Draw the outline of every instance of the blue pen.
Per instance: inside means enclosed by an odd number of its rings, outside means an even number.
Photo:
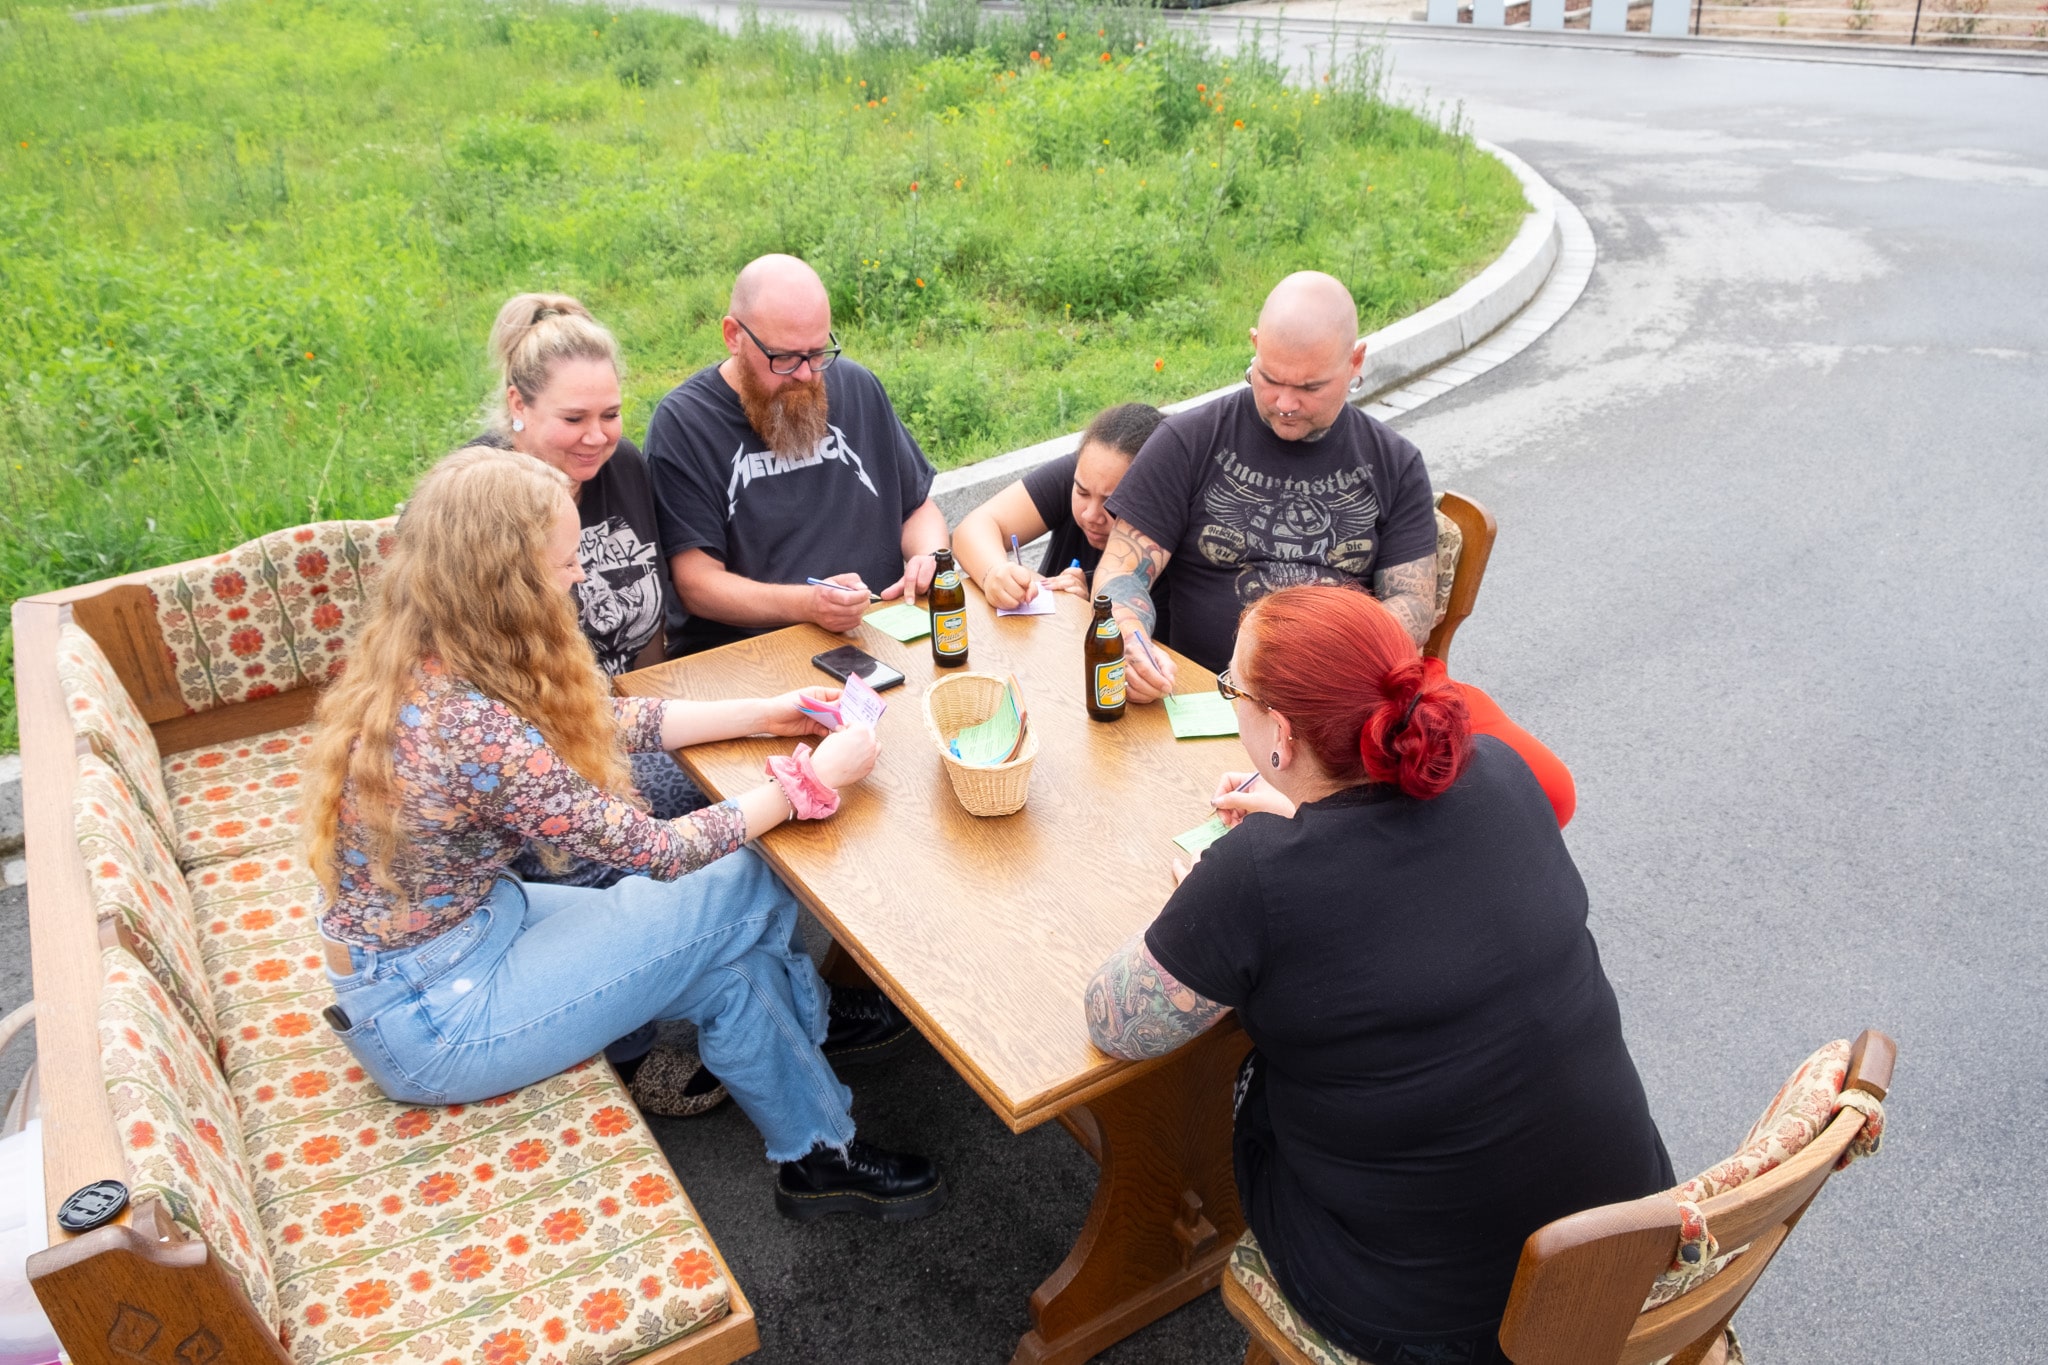
[[[1260,773],[1254,772],[1243,782],[1232,789],[1232,794],[1240,793],[1246,790],[1253,784],[1259,780]]]
[[[1076,557],[1070,562],[1070,569],[1076,569],[1081,567],[1081,561]]]
[[[1146,639],[1145,634],[1141,631],[1132,633],[1140,644],[1155,670],[1159,670],[1160,666],[1157,658]]]
[[[848,592],[864,590],[840,584],[833,583],[813,577],[807,577],[805,581],[808,585],[817,586]],[[869,595],[871,603],[879,603],[885,599],[870,592]]]
[[[1021,556],[1019,550],[1019,545],[1018,538],[1014,533],[1010,537],[1010,546],[1014,562],[1021,568]]]

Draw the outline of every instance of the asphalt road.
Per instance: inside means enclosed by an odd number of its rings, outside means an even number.
[[[1569,841],[1591,889],[1596,929],[1658,1121],[1682,1170],[1724,1156],[1783,1077],[1813,1045],[1874,1025],[1901,1047],[1886,1151],[1833,1181],[1737,1319],[1753,1360],[1813,1365],[2039,1359],[2040,1295],[2030,1252],[2043,1202],[2029,1164],[2044,1117],[2042,888],[2048,884],[2048,750],[2035,714],[2043,691],[2048,439],[2048,78],[1394,39],[1396,79],[1435,102],[1463,100],[1480,133],[1522,155],[1585,210],[1602,254],[1586,296],[1553,332],[1523,355],[1404,419],[1439,480],[1490,505],[1502,529],[1478,612],[1458,638],[1454,671],[1487,687],[1574,767],[1581,790]],[[932,1152],[956,1188],[947,1211],[906,1229],[840,1221],[802,1228],[776,1218],[757,1137],[734,1108],[657,1130],[761,1318],[762,1362],[1002,1362],[1028,1323],[1024,1302],[1079,1231],[1093,1185],[1093,1166],[1056,1126],[1012,1137],[928,1048],[875,1073],[850,1073],[864,1134]],[[1245,1339],[1211,1294],[1100,1358],[1128,1365],[1236,1362]],[[16,960],[20,908],[0,897],[0,968]],[[26,985],[0,969],[0,1009]]]
[[[2039,1360],[2039,1289],[2027,1255],[2043,1203],[2028,1162],[2044,1117],[2042,888],[2048,885],[2048,750],[2036,717],[2048,644],[2043,517],[2048,514],[2048,77],[1395,38],[1395,79],[1410,100],[1454,105],[1575,199],[1595,230],[1601,261],[1579,306],[1530,351],[1402,420],[1438,479],[1490,505],[1503,528],[1477,613],[1458,638],[1454,671],[1488,688],[1574,767],[1581,806],[1567,837],[1593,894],[1594,923],[1633,1049],[1676,1164],[1689,1173],[1727,1154],[1795,1063],[1821,1041],[1882,1027],[1901,1045],[1886,1151],[1832,1182],[1737,1319],[1752,1360],[1824,1365]],[[744,1120],[729,1111],[663,1135],[762,1316],[763,1361],[957,1362],[1006,1360],[1033,1284],[1056,1264],[1084,1217],[1093,1171],[1059,1130],[1011,1137],[929,1052],[879,1078],[850,1077],[870,1136],[914,1142],[945,1159],[958,1190],[946,1213],[908,1229],[776,1224]],[[1101,1357],[1134,1365],[1236,1362],[1245,1338],[1209,1295]]]

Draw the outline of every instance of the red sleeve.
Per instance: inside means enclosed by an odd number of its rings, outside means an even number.
[[[1473,735],[1489,735],[1513,749],[1531,769],[1554,809],[1560,829],[1568,825],[1576,810],[1576,787],[1570,771],[1557,756],[1539,741],[1512,721],[1490,696],[1475,686],[1453,680],[1467,704]]]

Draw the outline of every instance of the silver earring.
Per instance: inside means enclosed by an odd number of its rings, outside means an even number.
[[[511,423],[511,428],[515,433],[524,431],[525,425],[522,419],[514,418]]]
[[[1270,759],[1271,765],[1277,769],[1280,764],[1280,756],[1276,748],[1271,754]]]
[[[1362,375],[1358,375],[1353,377],[1349,383],[1348,388],[1348,392],[1354,395],[1362,392],[1365,386],[1365,382]]]

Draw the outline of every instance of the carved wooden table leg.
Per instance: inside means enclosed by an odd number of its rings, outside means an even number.
[[[1244,1229],[1231,1168],[1231,1083],[1250,1042],[1232,1018],[1178,1052],[1167,1063],[1088,1103],[1069,1125],[1091,1131],[1101,1171],[1090,1213],[1071,1253],[1030,1299],[1035,1328],[1020,1340],[1012,1365],[1063,1365],[1084,1360],[1219,1283],[1231,1246]]]

